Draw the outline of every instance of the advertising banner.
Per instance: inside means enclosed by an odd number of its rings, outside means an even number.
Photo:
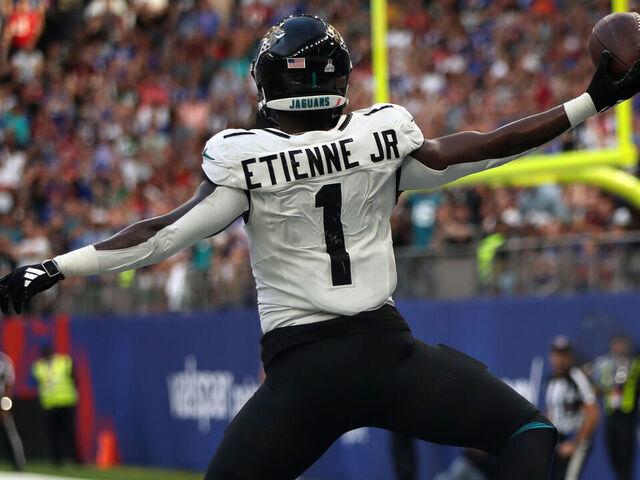
[[[38,344],[48,339],[59,349],[71,352],[77,367],[80,385],[79,428],[85,459],[95,454],[95,440],[101,430],[112,429],[117,437],[119,456],[124,463],[204,470],[223,435],[226,425],[258,387],[263,376],[259,355],[260,332],[257,314],[254,310],[205,313],[107,317],[71,317],[27,322],[16,320],[4,322],[0,328],[0,349],[12,355],[19,371],[18,391],[27,396],[34,394],[28,373],[30,364],[37,356]],[[547,356],[550,342],[555,335],[564,334],[574,339],[581,361],[587,361],[605,353],[611,335],[624,332],[640,342],[640,325],[637,321],[640,294],[543,298],[491,299],[460,302],[399,301],[397,306],[409,323],[416,337],[430,344],[446,344],[477,358],[527,398],[543,409],[544,385],[549,372]],[[390,433],[372,428],[349,431],[302,478],[314,480],[385,480],[393,477]],[[420,478],[431,478],[447,468],[460,450],[417,442]],[[600,428],[584,476],[585,480],[612,478],[604,453],[604,442]]]

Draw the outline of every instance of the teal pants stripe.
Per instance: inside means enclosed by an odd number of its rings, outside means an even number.
[[[515,432],[510,438],[510,440],[523,433],[526,431],[534,429],[552,429],[556,428],[551,425],[545,423],[539,422],[531,422],[524,425]]]

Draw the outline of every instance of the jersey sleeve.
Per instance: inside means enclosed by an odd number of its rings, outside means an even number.
[[[570,373],[570,374],[578,389],[581,398],[584,404],[592,404],[596,402],[596,396],[591,384],[588,379],[586,375],[578,368],[573,368]]]
[[[244,131],[234,130],[226,130],[217,134],[207,141],[202,154],[203,161],[202,166],[205,176],[214,183],[218,185],[242,189],[246,188],[244,184],[244,179],[239,175],[240,153],[232,137],[236,134]]]
[[[170,223],[164,225],[161,229],[154,231],[152,236],[141,235],[142,238],[134,237],[138,243],[124,245],[123,248],[97,249],[92,245],[55,257],[55,261],[65,276],[87,276],[121,272],[139,268],[157,263],[205,238],[218,234],[249,209],[248,198],[242,190],[218,185],[214,191],[194,204],[184,213]]]
[[[394,113],[394,123],[401,137],[401,142],[403,147],[404,155],[402,156],[406,156],[418,149],[424,143],[424,136],[421,130],[416,123],[414,117],[405,107],[398,105],[392,105]]]
[[[400,150],[400,157],[403,159],[416,150],[424,143],[424,135],[416,123],[412,114],[404,107],[400,105],[388,103],[377,103],[366,109],[360,110],[354,113],[362,115],[362,118],[369,118],[372,122],[369,127],[377,130],[392,127],[398,137],[398,146]]]

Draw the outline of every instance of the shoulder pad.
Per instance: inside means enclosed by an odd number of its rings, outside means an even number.
[[[359,110],[353,113],[370,119],[375,122],[395,128],[403,135],[412,149],[417,149],[425,141],[421,131],[415,122],[413,115],[404,107],[400,105],[388,103],[378,103],[366,109]]]
[[[354,113],[369,117],[374,115],[387,118],[394,117],[407,121],[412,121],[413,117],[407,110],[406,108],[400,105],[388,103],[377,103],[368,108],[359,110]]]
[[[235,140],[250,135],[255,135],[256,132],[242,129],[228,129],[220,132],[208,140],[202,154],[203,160],[202,167],[207,178],[218,185],[222,185],[237,188],[243,188],[242,180],[237,174],[237,166],[243,154],[243,142]]]

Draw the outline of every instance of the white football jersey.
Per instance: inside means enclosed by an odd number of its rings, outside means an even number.
[[[390,218],[397,199],[400,166],[407,155],[421,146],[424,137],[407,110],[398,105],[378,104],[370,108],[343,116],[334,129],[290,135],[275,129],[225,130],[209,140],[203,153],[203,170],[210,180],[217,184],[245,190],[251,202],[246,227],[250,241],[251,262],[258,292],[258,302],[263,332],[279,327],[315,322],[375,309],[390,301],[397,282],[390,224]]]

